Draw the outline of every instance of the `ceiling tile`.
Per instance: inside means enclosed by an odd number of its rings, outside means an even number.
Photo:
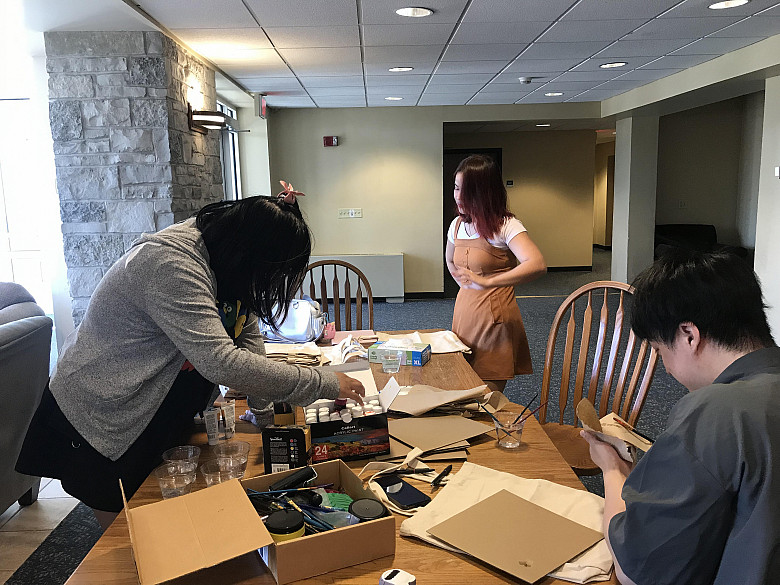
[[[416,99],[422,92],[422,88],[406,86],[400,86],[396,87],[370,87],[366,88],[366,95],[373,97],[379,96],[383,98],[389,96],[393,96],[402,97],[406,100],[411,99]]]
[[[538,41],[543,42],[573,42],[603,40],[612,41],[631,32],[645,23],[646,19],[627,19],[621,20],[613,19],[611,20],[597,20],[583,21],[563,20],[555,23]]]
[[[532,92],[518,100],[518,103],[560,103],[566,100],[568,96],[564,94],[563,96],[557,96],[551,97],[545,96],[543,92],[540,90],[538,91]]]
[[[613,80],[603,83],[594,88],[594,89],[602,91],[627,91],[643,84],[644,80],[631,80],[620,78],[622,79]]]
[[[523,59],[558,59],[575,58],[586,59],[605,48],[609,43],[606,41],[591,41],[587,42],[578,42],[534,43],[526,50],[522,56]]]
[[[500,105],[502,104],[507,105],[514,104],[524,94],[519,94],[514,97],[509,94],[505,94],[480,94],[471,99],[468,103],[468,105]]]
[[[287,77],[293,75],[287,66],[274,49],[252,49],[231,52],[229,57],[214,57],[212,61],[230,75],[234,77],[244,77],[261,75],[275,77]]]
[[[567,101],[579,102],[592,101],[599,101],[613,97],[625,91],[613,90],[601,90],[595,89],[593,90],[587,91],[568,99]]]
[[[368,25],[391,24],[403,24],[415,20],[395,14],[396,9],[410,6],[409,0],[361,0],[362,18],[362,23]],[[434,14],[424,18],[425,23],[457,23],[468,0],[427,0],[422,4],[427,8],[434,10]]]
[[[236,50],[273,48],[270,42],[261,28],[255,26],[251,28],[225,29],[208,28],[194,29],[172,29],[173,33],[198,53],[210,59],[217,55],[229,57],[230,53]]]
[[[363,25],[363,41],[365,46],[426,45],[442,45],[446,43],[453,30],[453,24],[429,24],[413,22],[409,24],[383,25]]]
[[[635,69],[637,70],[627,72],[618,79],[646,81],[652,81],[677,73],[683,69]]]
[[[298,108],[315,107],[314,102],[308,97],[271,96],[270,95],[266,97],[268,106],[279,107],[291,107]]]
[[[714,55],[667,55],[644,66],[645,69],[654,69],[687,68],[695,66],[699,64],[717,57]]]
[[[362,68],[360,60],[360,49],[355,47],[347,48],[317,48],[295,49],[280,49],[279,52],[290,65],[297,76],[357,75],[362,73]]]
[[[392,76],[399,74],[391,72],[388,69],[401,65],[397,62],[387,62],[383,63],[365,63],[364,67],[366,75],[377,75]],[[414,74],[428,75],[432,72],[435,65],[434,63],[430,63],[404,62],[402,66],[410,66],[414,68],[413,71]]]
[[[539,91],[543,93],[550,92],[556,92],[561,91],[570,94],[583,91],[590,89],[604,82],[598,81],[563,81],[555,80],[543,85]]]
[[[562,72],[551,72],[545,73],[538,72],[531,74],[523,76],[525,77],[531,77],[531,85],[545,83],[559,77]],[[519,81],[517,73],[502,73],[493,80],[490,84],[498,84],[521,85]]]
[[[266,32],[276,48],[336,47],[356,47],[360,45],[359,30],[358,26],[331,26],[323,27],[303,26],[301,27],[264,27]]]
[[[365,92],[363,87],[348,87],[330,87],[308,88],[307,87],[309,95],[313,98],[320,96],[365,96]]]
[[[617,2],[600,0],[582,0],[566,15],[567,19],[578,20],[646,19],[653,18],[678,3],[681,0],[621,0]]]
[[[520,59],[514,61],[507,69],[507,73],[516,73],[520,76],[526,74],[542,73],[552,71],[565,71],[581,63],[586,58],[562,59],[527,59],[524,54]]]
[[[462,23],[453,37],[451,44],[481,44],[488,40],[492,43],[497,44],[527,43],[532,41],[542,33],[550,23],[544,22],[525,22],[472,23]]]
[[[398,101],[390,101],[384,100],[384,98],[380,96],[368,96],[368,106],[373,107],[411,107],[415,106],[417,102],[417,98],[408,98]]]
[[[657,58],[657,56],[643,57],[629,57],[625,55],[620,55],[608,58],[596,58],[587,60],[575,67],[572,71],[609,71],[601,68],[600,66],[606,63],[613,62],[625,62],[627,65],[616,71],[624,71],[637,68]]]
[[[366,107],[366,103],[365,98],[360,99],[354,98],[347,98],[343,97],[331,98],[324,97],[315,99],[316,105],[321,108],[339,108],[362,107]]]
[[[647,57],[660,56],[671,52],[681,47],[690,41],[684,40],[658,39],[660,40],[640,40],[618,41],[603,51],[597,54],[597,58],[606,58],[611,60],[617,57]]]
[[[493,76],[492,74],[445,74],[437,73],[431,77],[429,85],[448,84],[467,84],[474,83],[483,85],[491,80]]]
[[[769,37],[780,33],[780,15],[776,16],[769,16],[757,15],[746,20],[739,22],[713,34],[714,37]]]
[[[364,84],[362,75],[353,75],[351,76],[317,76],[299,77],[300,80],[306,88],[329,87],[363,87]]]
[[[758,42],[763,39],[762,37],[744,38],[725,38],[708,37],[696,41],[673,52],[672,55],[721,55]]]
[[[440,45],[414,46],[369,46],[364,48],[364,63],[385,63],[392,62],[399,66],[404,66],[408,63],[426,63],[435,64],[444,49],[444,44]]]
[[[484,84],[444,84],[440,85],[429,85],[426,89],[426,93],[469,93],[474,94],[481,90]]]
[[[522,84],[516,81],[514,84],[506,83],[499,83],[493,82],[489,84],[484,88],[483,92],[490,93],[519,93],[517,92],[527,93],[545,84],[547,80],[542,80],[538,82],[527,84]]]
[[[208,23],[208,28],[222,28],[226,29],[252,27],[257,25],[250,13],[240,0],[227,0],[217,3],[210,0],[144,0],[140,3],[140,7],[154,18],[170,29],[204,28],[204,23]]]
[[[235,79],[248,90],[254,92],[276,91],[287,90],[295,90],[301,88],[301,84],[296,77],[262,77],[253,76],[249,77],[239,77]]]
[[[486,44],[456,45],[450,44],[442,58],[443,61],[465,61],[488,60],[502,60],[508,62],[516,57],[528,45],[524,44]]]
[[[257,17],[261,26],[276,26],[281,27],[311,24],[313,26],[340,25],[358,25],[355,0],[318,0],[314,3],[310,0],[244,0]],[[210,2],[216,6],[221,6],[221,3]]]
[[[714,14],[722,14],[725,16],[748,16],[765,9],[773,5],[777,4],[777,0],[753,0],[745,5],[724,10],[717,11],[708,9],[708,6],[713,3],[713,0],[687,0],[663,15],[661,18],[691,17],[696,18],[704,17]]]
[[[497,73],[507,65],[507,61],[464,61],[462,62],[441,62],[436,69],[437,73],[447,74],[470,73]]]
[[[601,69],[595,70],[569,71],[562,74],[554,80],[556,81],[604,81],[612,79],[619,76],[627,69],[625,68]]]
[[[465,105],[473,94],[463,95],[439,94],[430,94],[426,93],[419,99],[419,105],[423,106],[446,105]]]
[[[391,76],[366,75],[366,86],[371,87],[406,86],[410,86],[422,88],[426,83],[429,78],[429,75],[396,74]]]
[[[572,5],[572,0],[524,0],[520,3],[516,0],[474,0],[462,22],[509,22],[540,21],[553,22]]]
[[[628,41],[648,39],[696,39],[717,31],[738,21],[741,17],[718,16],[705,18],[672,18],[656,19],[643,26],[620,41]]]

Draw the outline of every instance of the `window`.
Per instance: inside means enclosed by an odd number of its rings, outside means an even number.
[[[242,199],[239,160],[239,155],[237,133],[230,131],[223,131],[221,134],[221,159],[224,191],[226,200]],[[235,119],[237,115],[236,110],[225,104],[217,101],[217,110]]]

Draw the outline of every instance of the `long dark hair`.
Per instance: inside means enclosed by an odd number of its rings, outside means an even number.
[[[196,226],[200,230],[209,254],[209,263],[217,278],[217,296],[220,301],[238,300],[262,321],[269,324],[285,318],[288,305],[300,287],[306,272],[312,247],[312,236],[297,203],[286,203],[280,199],[271,197],[252,197],[235,201],[224,201],[205,206],[196,214]]]
[[[497,234],[506,218],[515,216],[508,210],[508,197],[498,165],[492,158],[482,155],[471,155],[460,162],[455,173],[462,173],[462,179],[460,187],[460,199],[465,212],[462,216],[464,221],[472,223],[480,235],[485,238],[491,238]]]

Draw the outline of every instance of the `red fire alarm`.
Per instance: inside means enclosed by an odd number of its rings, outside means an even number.
[[[323,144],[325,147],[338,146],[338,136],[324,136],[323,139]]]

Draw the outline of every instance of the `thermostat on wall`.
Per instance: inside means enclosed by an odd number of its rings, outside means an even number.
[[[334,146],[338,146],[338,136],[324,136],[323,139],[323,143],[325,147]]]

